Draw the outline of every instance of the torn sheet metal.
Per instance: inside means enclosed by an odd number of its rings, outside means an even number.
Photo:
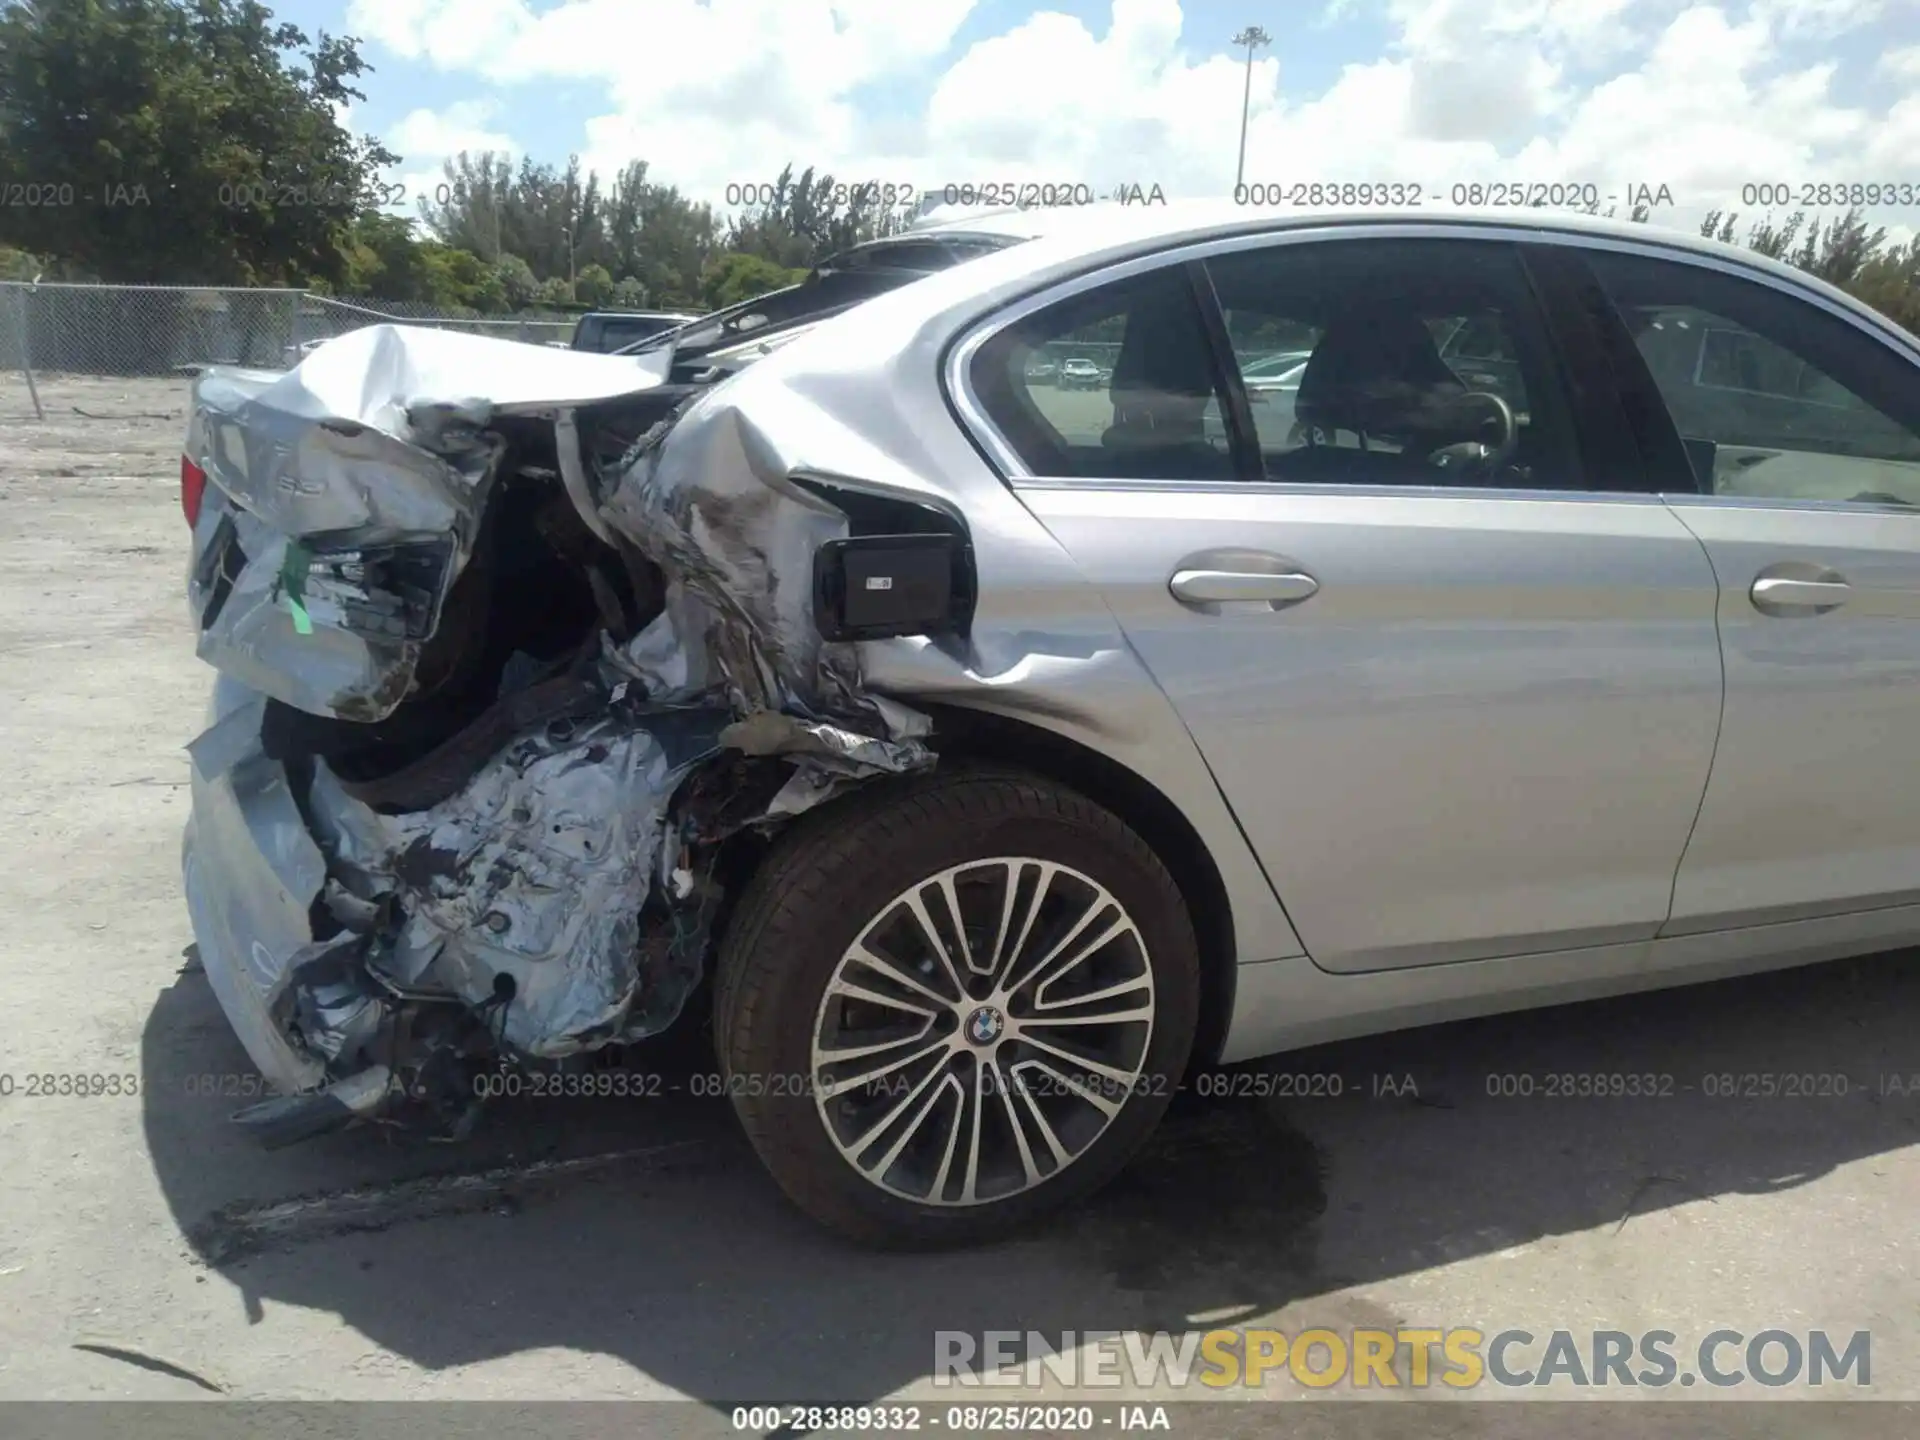
[[[923,715],[864,691],[855,647],[825,642],[815,626],[813,558],[823,544],[849,535],[848,517],[818,491],[795,480],[793,463],[742,409],[709,402],[725,392],[708,392],[682,415],[653,427],[600,481],[599,506],[606,521],[631,541],[670,578],[662,619],[629,643],[626,659],[634,674],[666,675],[721,692],[730,710],[744,718],[766,710],[845,722],[856,731],[885,736],[899,748],[867,759],[888,769],[910,768],[931,759],[922,741],[930,726]],[[692,657],[690,671],[670,670],[682,655]],[[822,753],[817,742],[784,747]]]
[[[515,740],[460,793],[426,810],[384,816],[349,796],[323,764],[318,766],[308,800],[323,847],[337,867],[371,881],[396,904],[398,924],[369,950],[367,965],[396,990],[441,989],[490,1014],[491,1027],[509,1048],[529,1056],[556,1058],[613,1041],[645,980],[639,969],[641,911],[653,886],[669,800],[688,771],[716,750],[721,717],[700,709],[650,713],[622,706],[587,724],[558,723]]]
[[[265,1071],[288,1088],[328,1085],[343,1116],[429,1089],[423,1077],[466,1039],[408,1055],[409,1013],[458,1011],[507,1053],[549,1061],[658,1031],[676,1017],[701,973],[718,894],[712,875],[719,842],[744,826],[779,823],[866,779],[930,764],[926,716],[863,689],[855,647],[823,642],[812,620],[813,557],[820,544],[849,534],[847,515],[789,474],[774,446],[738,411],[695,406],[589,472],[564,463],[566,489],[594,531],[650,560],[666,577],[665,609],[625,642],[604,631],[564,675],[508,668],[492,706],[418,762],[374,780],[347,780],[315,756],[297,805],[288,773],[261,750],[259,698],[203,737],[212,796],[221,747],[277,797],[246,845],[298,857],[274,922],[270,974],[247,972],[248,921],[207,960],[224,1005]],[[328,344],[282,381],[212,376],[201,386],[198,447],[214,483],[196,531],[195,603],[205,622],[201,653],[247,687],[318,715],[379,720],[405,701],[421,645],[469,555],[501,467],[502,441],[486,422],[509,406],[546,407],[565,444],[594,422],[575,406],[629,391],[633,359],[544,354],[517,374],[481,374],[499,342],[368,332]],[[223,848],[197,867],[196,929],[249,867]],[[290,1134],[309,1122],[279,1108],[270,1122]],[[439,546],[440,569],[419,565],[415,547]],[[456,400],[468,382],[491,401]],[[602,383],[566,389],[576,370]]]
[[[312,713],[364,721],[384,720],[405,700],[449,590],[471,556],[506,444],[490,425],[502,416],[549,413],[562,405],[641,393],[662,383],[669,357],[589,355],[417,327],[378,325],[332,340],[285,374],[211,369],[196,385],[186,453],[211,481],[195,530],[189,589],[200,658],[265,694]]]

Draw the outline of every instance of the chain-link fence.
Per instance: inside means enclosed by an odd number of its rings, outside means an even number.
[[[372,324],[385,323],[419,324],[529,343],[567,345],[578,317],[556,314],[541,314],[500,318],[458,317],[429,306],[413,302],[378,302],[372,306],[307,293],[299,311],[300,344],[309,344]]]
[[[0,282],[0,371],[16,372],[39,412],[36,376],[57,375],[132,377],[178,376],[215,363],[282,370],[296,363],[313,344],[371,324],[400,323],[454,329],[532,343],[566,344],[574,324],[573,317],[553,314],[497,319],[453,315],[429,306],[404,303],[358,304],[295,289],[149,286]]]

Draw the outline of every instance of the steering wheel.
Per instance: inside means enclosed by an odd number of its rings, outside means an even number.
[[[1474,469],[1492,473],[1507,463],[1516,451],[1519,436],[1517,422],[1511,407],[1503,398],[1491,392],[1473,391],[1459,396],[1460,403],[1479,403],[1491,411],[1486,423],[1498,427],[1498,438],[1490,445],[1483,441],[1461,441],[1441,447],[1427,455],[1428,462],[1442,469]]]

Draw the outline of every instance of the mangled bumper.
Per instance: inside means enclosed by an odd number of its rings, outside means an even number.
[[[746,416],[705,402],[653,424],[611,459],[591,462],[575,439],[614,386],[605,370],[548,372],[549,351],[510,357],[524,370],[503,384],[516,416],[553,425],[559,473],[503,474],[502,402],[461,399],[488,354],[392,333],[344,353],[338,340],[267,389],[203,379],[189,447],[219,493],[198,520],[191,596],[204,656],[222,670],[212,726],[191,746],[193,808],[183,863],[189,912],[211,986],[255,1064],[287,1097],[255,1115],[287,1138],[415,1100],[455,1128],[471,1121],[474,1067],[502,1056],[545,1062],[656,1033],[675,1020],[701,973],[720,890],[713,876],[719,847],[745,827],[771,827],[858,781],[931,763],[924,716],[865,692],[853,647],[824,640],[816,624],[815,556],[851,523]],[[665,576],[664,606],[632,634],[599,633],[563,674],[503,683],[496,701],[415,771],[372,783],[344,778],[317,756],[275,752],[266,715],[272,703],[335,719],[380,720],[403,704],[492,493],[505,483],[561,484],[593,534]],[[378,550],[440,555],[442,566],[399,571],[366,558]],[[324,357],[328,374],[300,380]]]
[[[263,698],[224,678],[217,682],[209,729],[190,747],[192,808],[183,845],[184,890],[201,963],[218,1000],[251,1059],[273,1086],[290,1093],[312,1090],[326,1081],[322,1062],[295,1046],[270,1011],[295,956],[314,942],[309,912],[326,878],[325,859],[303,823],[283,766],[267,757],[258,743]]]

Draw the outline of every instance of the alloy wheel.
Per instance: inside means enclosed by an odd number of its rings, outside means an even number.
[[[1141,933],[1124,906],[1105,887],[1071,867],[1034,858],[1009,856],[970,861],[921,880],[881,907],[842,953],[819,1003],[811,1052],[812,1092],[828,1134],[844,1159],[873,1185],[920,1204],[963,1206],[993,1202],[1029,1190],[1063,1171],[1094,1144],[1140,1085],[1154,1025],[1154,975]]]

